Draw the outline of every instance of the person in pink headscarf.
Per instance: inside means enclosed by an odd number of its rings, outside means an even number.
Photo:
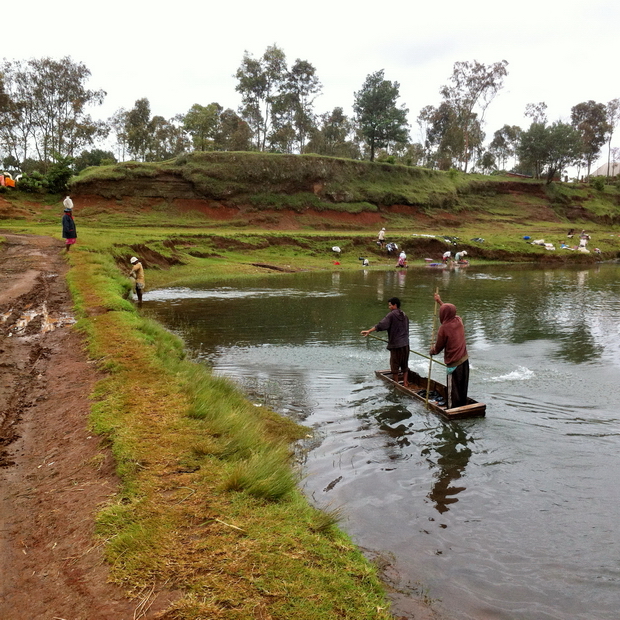
[[[467,405],[467,397],[469,377],[469,365],[463,321],[456,313],[456,307],[449,303],[443,303],[438,293],[434,293],[434,301],[440,304],[439,315],[441,325],[438,331],[436,342],[430,350],[431,356],[444,351],[444,362],[447,368],[447,403],[448,409]]]

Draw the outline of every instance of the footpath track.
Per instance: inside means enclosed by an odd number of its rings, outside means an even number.
[[[62,242],[52,238],[11,234],[0,232],[5,241],[0,246],[0,618],[8,620],[132,620],[136,618],[155,618],[161,609],[156,600],[149,599],[150,609],[142,601],[129,599],[121,588],[108,582],[109,570],[103,559],[103,550],[94,537],[95,516],[100,506],[114,496],[118,484],[109,450],[88,429],[89,397],[99,376],[94,364],[88,361],[81,336],[73,327],[72,304],[65,280],[68,269]]]

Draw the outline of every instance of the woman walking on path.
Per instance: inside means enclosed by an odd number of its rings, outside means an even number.
[[[73,203],[68,196],[62,204],[65,204],[64,213],[62,219],[62,237],[66,239],[65,247],[67,252],[70,250],[71,245],[75,244],[77,237],[76,228],[72,213],[72,207]],[[69,201],[70,205],[67,205]]]

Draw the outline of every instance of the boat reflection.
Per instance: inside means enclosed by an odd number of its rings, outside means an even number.
[[[388,435],[389,439],[386,445],[390,459],[407,460],[405,452],[411,452],[411,447],[422,444],[421,455],[435,471],[432,478],[433,482],[431,489],[427,496],[433,503],[437,511],[442,514],[448,511],[451,505],[458,501],[458,495],[467,488],[463,485],[458,486],[453,483],[461,479],[472,455],[472,451],[469,446],[470,437],[465,429],[455,422],[443,423],[433,427],[418,427],[411,422],[413,413],[399,402],[384,406],[380,412],[376,412],[374,416],[379,425],[380,430]]]
[[[433,443],[429,446],[422,450],[422,455],[438,469],[433,478],[433,485],[427,497],[434,503],[435,507],[440,514],[447,512],[452,504],[458,502],[457,495],[467,488],[463,486],[454,486],[453,482],[462,478],[465,469],[473,453],[468,446],[468,437],[466,431],[457,424],[443,424],[433,438]]]

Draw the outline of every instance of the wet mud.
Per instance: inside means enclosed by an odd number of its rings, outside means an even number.
[[[95,517],[102,504],[111,501],[118,487],[109,450],[88,429],[89,397],[99,376],[96,366],[87,359],[81,337],[73,327],[75,321],[65,279],[68,268],[61,240],[0,232],[0,316],[0,618],[10,620],[66,619],[77,620],[132,620],[136,618],[155,618],[167,604],[164,597],[154,597],[156,589],[132,599],[119,587],[109,583],[109,569],[103,558],[103,545],[95,538]]]

